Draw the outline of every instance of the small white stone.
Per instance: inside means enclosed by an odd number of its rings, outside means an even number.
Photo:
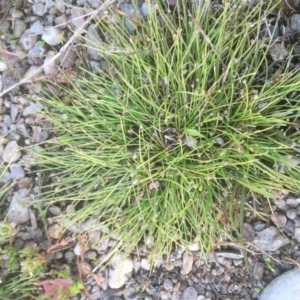
[[[200,246],[199,242],[195,242],[191,244],[188,246],[188,249],[191,251],[199,251],[200,250]]]
[[[131,258],[124,258],[124,253],[119,253],[114,257],[110,263],[109,274],[109,279],[108,284],[110,288],[115,289],[121,288],[126,282],[128,280],[128,276],[129,276],[133,269],[133,262]]]
[[[8,162],[15,162],[21,157],[21,153],[19,149],[19,147],[16,141],[10,141],[6,146],[3,152],[3,161]]]
[[[190,273],[192,269],[193,263],[193,255],[190,254],[186,252],[183,255],[183,261],[182,265],[181,272],[182,275],[186,275]]]
[[[48,45],[53,46],[59,45],[61,42],[61,33],[57,28],[53,27],[48,27],[44,29],[42,36],[42,40],[44,40]]]
[[[0,72],[3,72],[7,70],[7,66],[4,62],[0,61]]]
[[[141,261],[141,268],[145,269],[146,270],[150,270],[151,266],[151,265],[147,259],[145,258],[144,257]]]

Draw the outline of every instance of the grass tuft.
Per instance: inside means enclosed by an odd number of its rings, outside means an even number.
[[[263,12],[267,14],[274,8],[262,6],[262,2],[256,6],[246,8],[239,5],[237,1],[226,1],[221,8],[211,10],[209,1],[199,10],[183,1],[171,11],[156,3],[148,17],[130,21],[135,27],[134,34],[129,34],[124,25],[124,18],[113,11],[115,23],[106,24],[102,19],[96,24],[104,36],[101,44],[95,46],[105,62],[105,66],[97,75],[85,70],[74,82],[61,87],[63,93],[43,99],[49,109],[44,114],[54,124],[56,137],[47,142],[48,148],[39,154],[37,165],[41,172],[52,172],[51,183],[45,188],[41,199],[48,203],[67,201],[75,206],[75,212],[68,215],[71,222],[81,222],[93,216],[111,231],[101,239],[117,235],[123,244],[123,249],[129,252],[135,248],[139,242],[150,237],[155,242],[151,253],[157,255],[169,252],[175,245],[186,246],[196,239],[201,245],[202,251],[210,250],[224,233],[233,240],[240,230],[237,225],[246,195],[270,197],[282,190],[299,193],[300,169],[296,159],[300,150],[298,129],[300,73],[282,67],[275,75],[268,71],[269,59],[268,50],[272,43],[271,39],[259,39]]]

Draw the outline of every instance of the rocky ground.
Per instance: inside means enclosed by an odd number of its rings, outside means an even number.
[[[34,95],[40,93],[42,88],[41,78],[49,78],[57,80],[60,69],[73,74],[84,61],[78,55],[81,50],[80,44],[73,43],[69,48],[61,52],[62,45],[72,37],[74,30],[80,29],[93,11],[101,5],[100,0],[76,1],[51,0],[39,1],[18,1],[10,7],[6,1],[0,1],[1,18],[0,27],[0,94],[0,108],[2,113],[0,117],[1,136],[0,141],[0,162],[4,163],[13,162],[0,179],[0,185],[10,184],[9,197],[0,203],[1,219],[7,214],[8,221],[17,223],[18,234],[14,242],[15,248],[20,249],[28,242],[35,242],[41,250],[48,250],[51,246],[59,244],[58,240],[61,236],[58,217],[62,212],[71,208],[65,203],[50,207],[45,218],[41,213],[36,205],[23,205],[25,197],[27,202],[36,201],[39,195],[39,179],[32,166],[34,154],[41,147],[37,144],[49,138],[51,125],[42,115],[43,106],[34,100]],[[200,246],[196,242],[190,246],[190,253],[184,252],[182,248],[175,249],[168,261],[164,256],[157,261],[155,269],[150,273],[150,265],[147,254],[150,245],[141,245],[139,250],[123,261],[120,254],[109,265],[105,266],[107,250],[117,242],[113,238],[84,251],[84,268],[102,277],[100,282],[89,276],[85,281],[91,299],[115,300],[124,299],[173,299],[189,300],[228,299],[258,299],[260,291],[274,278],[280,274],[297,266],[300,259],[300,198],[284,194],[274,196],[274,204],[271,211],[267,202],[263,200],[254,216],[252,211],[246,212],[244,228],[245,248],[241,249],[230,243],[225,243],[213,253],[199,254]],[[66,265],[77,268],[76,259],[80,254],[80,248],[73,237],[80,232],[87,232],[91,241],[96,241],[105,229],[91,231],[98,226],[93,219],[70,227],[68,233],[70,239],[64,248],[55,247],[55,251],[48,251],[47,258],[52,269],[62,268]],[[101,58],[96,51],[91,49],[86,53],[87,62],[95,73],[101,65]],[[274,44],[279,46],[274,48],[271,55],[275,61],[287,55],[287,51],[282,44]],[[98,41],[102,38],[90,23],[83,34],[88,38]],[[300,31],[300,15],[294,14],[286,31]],[[137,14],[129,2],[124,5],[114,4],[128,14],[133,15]],[[141,14],[147,15],[147,6],[140,2]],[[260,218],[262,213],[273,214],[273,218]],[[274,37],[280,34],[277,28],[271,27],[268,31],[276,31]],[[20,88],[17,83],[25,78],[24,84]],[[88,299],[83,295],[78,295],[75,299]],[[59,59],[54,60],[56,53],[60,53]],[[14,84],[17,88],[6,92]],[[30,148],[32,154],[23,151]],[[132,29],[128,23],[128,31]],[[4,276],[2,269],[0,276]]]

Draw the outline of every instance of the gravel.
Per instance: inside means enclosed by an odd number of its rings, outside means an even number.
[[[285,261],[284,256],[299,263],[300,251],[300,228],[299,207],[300,199],[291,195],[279,196],[274,201],[274,216],[269,220],[262,220],[257,216],[247,215],[243,230],[244,240],[249,242],[247,256],[243,255],[242,249],[226,247],[222,249],[217,249],[212,253],[200,253],[200,244],[196,241],[187,246],[186,252],[184,248],[175,248],[168,261],[165,255],[157,259],[156,267],[150,272],[150,260],[143,248],[152,247],[153,241],[146,246],[140,245],[143,251],[126,256],[122,253],[114,257],[111,263],[95,273],[103,278],[103,282],[99,285],[92,278],[86,279],[86,286],[93,299],[118,300],[140,299],[149,300],[169,299],[176,300],[241,299],[282,299],[289,300],[288,293],[298,286],[299,272],[283,273],[294,267],[291,261]],[[33,198],[39,195],[36,176],[33,166],[34,160],[33,155],[23,152],[23,147],[46,141],[50,134],[49,125],[40,113],[45,108],[38,102],[33,102],[23,91],[18,95],[16,90],[0,99],[0,105],[3,112],[1,118],[1,134],[8,140],[0,142],[0,157],[5,164],[13,162],[0,179],[0,184],[11,183],[11,191],[1,206],[1,211],[8,211],[7,220],[18,224],[18,234],[14,243],[15,248],[21,249],[28,242],[36,242],[43,251],[50,247],[47,236],[52,240],[61,239],[62,229],[61,224],[70,220],[57,220],[61,213],[68,210],[65,204],[50,205],[47,211],[47,218],[43,218],[30,205]],[[26,10],[11,10],[6,19],[0,25],[0,30],[14,35],[18,43],[10,46],[15,55],[7,60],[0,60],[0,91],[10,82],[14,81],[11,74],[11,65],[20,77],[29,76],[40,66],[51,59],[61,46],[64,29],[66,38],[70,37],[69,26],[73,29],[80,27],[85,19],[86,3],[97,8],[100,4],[99,0],[76,1],[78,7],[67,7],[64,0],[52,1],[30,1]],[[93,218],[83,224],[69,224],[68,236],[86,232],[90,241],[90,247],[84,254],[87,270],[91,267],[90,262],[100,262],[107,253],[111,246],[116,243],[116,236],[99,242],[103,233],[109,233],[110,228],[102,228]],[[91,47],[87,53],[89,61],[95,72],[99,72],[103,57],[93,47],[102,42],[100,35],[94,24],[90,24],[85,34],[87,45]],[[66,70],[79,65],[76,45],[72,45],[61,57],[61,61],[46,65],[40,75],[53,76],[58,72],[57,63]],[[74,249],[80,255],[81,248],[74,245],[71,240],[69,247],[48,256],[50,265],[58,265],[63,268],[64,264],[75,267],[77,258]],[[124,3],[120,6],[126,15],[135,18],[141,13],[145,18],[153,8],[150,4],[140,2],[140,11],[130,3]],[[271,48],[270,54],[275,63],[284,60],[288,54],[284,44],[275,42]],[[268,286],[259,298],[258,288],[262,289],[276,277],[282,273],[285,293],[281,298],[278,281]],[[299,31],[300,15],[295,14],[290,17],[290,30]],[[184,142],[190,148],[197,146],[197,140],[189,136]],[[28,83],[29,93],[33,94],[42,87]],[[267,261],[267,255],[258,251],[257,246],[281,263]],[[130,33],[134,33],[135,27],[127,18],[125,24]],[[279,27],[269,27],[275,38],[280,34]],[[220,136],[216,142],[220,145],[225,143]],[[87,300],[83,295],[76,299]],[[266,31],[261,36],[270,37]],[[47,226],[46,233],[43,220]],[[300,294],[294,291],[293,295]],[[252,241],[256,247],[251,246]],[[66,21],[71,21],[67,26]]]

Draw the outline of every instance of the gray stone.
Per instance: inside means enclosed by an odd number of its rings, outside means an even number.
[[[145,17],[149,15],[151,11],[154,12],[155,10],[155,6],[150,4],[151,3],[144,2],[140,9],[141,10],[141,14]]]
[[[290,209],[286,211],[286,216],[290,219],[295,219],[297,215],[297,210],[295,209]]]
[[[294,237],[300,244],[300,228],[298,225],[295,229],[294,233]]]
[[[33,103],[31,104],[25,108],[23,112],[23,116],[35,115],[40,111],[43,109],[43,105],[39,103]]]
[[[69,47],[67,47],[69,48],[65,50],[67,51],[62,52],[61,57],[61,64],[64,69],[69,69],[73,67],[75,60],[77,55],[73,48]]]
[[[19,42],[23,49],[27,51],[37,42],[38,36],[31,33],[29,29],[27,29],[21,36],[19,40]]]
[[[130,276],[133,269],[133,262],[131,258],[124,258],[124,253],[118,253],[111,261],[110,263],[108,284],[110,288],[115,289],[121,288],[126,282]]]
[[[11,117],[8,115],[4,115],[3,118],[3,126],[8,127],[10,127],[11,123],[12,125]]]
[[[44,40],[47,44],[51,46],[55,46],[60,44],[62,40],[61,32],[55,27],[45,27],[42,36],[42,40]]]
[[[100,7],[101,3],[101,1],[99,0],[87,0],[87,1],[93,8],[97,8]]]
[[[17,19],[14,21],[14,25],[13,34],[16,38],[20,38],[22,34],[26,28],[26,25],[23,19]]]
[[[2,173],[0,177],[0,183],[4,183],[4,184],[8,183],[11,179],[11,175],[9,171],[6,171]]]
[[[30,218],[29,213],[28,204],[26,200],[26,198],[28,194],[28,189],[20,189],[19,191],[14,193],[11,201],[9,206],[7,218],[9,222],[15,222],[18,224],[22,224],[28,222]]]
[[[77,8],[72,8],[71,11],[72,22],[75,27],[80,28],[84,24],[85,20],[85,13],[83,9]]]
[[[283,236],[277,228],[273,226],[270,227],[258,233],[254,241],[254,244],[261,249],[265,251],[275,251],[289,243],[289,239]]]
[[[286,201],[286,205],[292,208],[296,208],[299,204],[298,200],[295,198],[288,198]]]
[[[51,206],[50,205],[49,210],[53,215],[60,215],[62,212],[61,208],[57,206]]]
[[[61,13],[65,13],[66,9],[65,6],[65,1],[63,0],[55,0],[55,6]]]
[[[260,262],[256,262],[254,266],[253,274],[255,279],[257,280],[261,280],[263,278],[263,274],[265,269],[265,264]]]
[[[269,284],[267,286],[263,291],[258,300],[300,300],[300,284],[299,286],[300,278],[300,269],[297,268],[286,272],[282,274],[276,278]]]
[[[45,5],[42,3],[36,3],[32,5],[32,10],[34,15],[39,16],[43,16],[45,12]]]
[[[16,162],[21,156],[21,152],[18,145],[16,141],[10,141],[6,146],[4,149],[2,159],[3,157],[3,161],[8,162]]]
[[[183,255],[183,260],[182,264],[181,273],[182,275],[186,275],[190,273],[192,269],[193,263],[193,255],[189,253],[185,252]]]
[[[25,177],[25,173],[23,169],[19,164],[14,163],[10,165],[10,169],[11,177],[13,180],[17,180],[21,179]]]
[[[2,72],[6,71],[8,67],[7,66],[4,62],[0,61],[0,72]]]
[[[87,53],[89,54],[90,58],[90,59],[98,61],[101,60],[102,57],[96,49],[97,49],[97,45],[102,42],[100,36],[95,28],[95,26],[94,24],[90,24],[88,28],[85,36],[87,49]]]
[[[58,29],[61,30],[66,28],[68,20],[66,15],[64,14],[61,15],[55,18],[55,24],[58,25]]]
[[[40,20],[35,21],[33,24],[32,23],[29,29],[31,33],[36,34],[40,34],[42,33],[44,28]]]
[[[38,43],[37,41],[29,51],[28,55],[31,57],[41,57],[43,56],[45,52],[45,48],[40,41]]]
[[[197,290],[193,287],[189,287],[185,289],[182,294],[180,300],[193,300],[197,299]]]
[[[164,289],[170,291],[174,290],[173,289],[173,282],[169,279],[165,279],[163,282]]]
[[[130,3],[124,3],[122,7],[123,11],[128,17],[135,18],[137,17],[137,12],[134,5]],[[125,25],[129,33],[133,33],[135,29],[131,21],[126,18],[125,21]]]
[[[298,14],[293,14],[290,19],[290,28],[294,31],[300,31],[300,15]]]
[[[270,48],[270,54],[274,62],[282,62],[289,53],[284,44],[280,43],[273,43]]]
[[[12,104],[10,110],[10,115],[12,122],[15,122],[17,118],[18,114],[18,105],[16,104]]]

